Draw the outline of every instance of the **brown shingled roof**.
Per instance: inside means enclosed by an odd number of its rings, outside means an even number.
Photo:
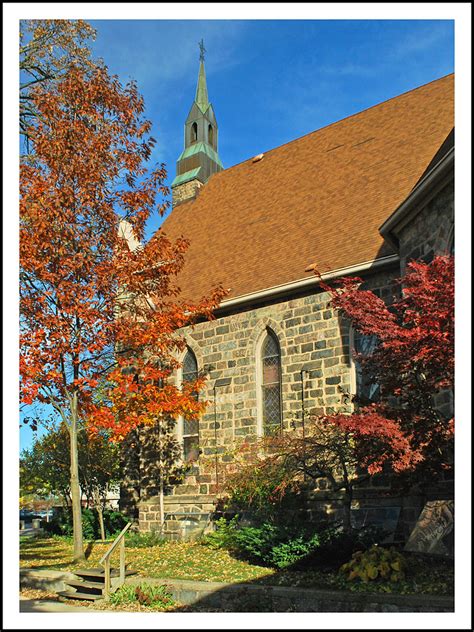
[[[409,194],[454,124],[454,75],[448,75],[267,152],[257,163],[249,160],[215,174],[200,191],[197,198],[175,207],[160,229],[173,239],[181,235],[190,239],[185,266],[178,279],[184,297],[196,299],[207,293],[218,282],[231,289],[230,298],[313,276],[307,269],[313,262],[321,273],[373,260],[394,252],[379,234],[378,228]]]

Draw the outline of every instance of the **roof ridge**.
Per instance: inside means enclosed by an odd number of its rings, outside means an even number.
[[[454,75],[454,72],[448,74],[421,85],[389,98],[381,102],[337,120],[305,134],[271,149],[261,152],[264,155],[296,142],[297,142],[306,137],[324,130],[363,113],[383,105],[391,101],[421,89]],[[253,157],[249,157],[213,175],[218,175],[226,173],[238,166],[243,164]]]

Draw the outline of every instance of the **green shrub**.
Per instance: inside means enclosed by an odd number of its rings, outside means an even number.
[[[231,549],[235,543],[235,534],[238,529],[238,524],[239,516],[235,516],[229,521],[223,517],[217,520],[215,523],[216,530],[202,537],[200,541],[203,545],[208,546],[213,549]]]
[[[86,508],[82,510],[82,527],[83,535],[84,539],[89,540],[94,540],[98,537],[100,532],[98,515],[96,511]]]
[[[285,526],[277,526],[271,523],[264,523],[259,526],[252,526],[238,527],[238,515],[228,521],[223,517],[216,522],[216,531],[204,537],[202,543],[215,549],[224,548],[231,551],[237,556],[256,564],[285,568],[315,549],[320,544],[318,535],[304,529]]]
[[[148,607],[169,607],[176,604],[167,586],[161,585],[156,586],[144,583],[137,585],[124,584],[114,593],[110,597],[110,602],[115,605],[134,603],[139,603]]]
[[[297,529],[286,526],[278,527],[269,523],[265,523],[259,527],[244,527],[238,530],[235,535],[235,546],[239,554],[254,563],[279,568],[286,568],[315,550],[319,545],[319,535],[302,528]]]
[[[73,532],[72,510],[68,509],[63,509],[55,514],[50,522],[42,521],[41,526],[46,532],[52,535],[57,535],[70,536]],[[95,509],[84,508],[82,511],[82,526],[84,539],[89,540],[95,540],[101,538],[98,514]],[[119,533],[127,523],[128,519],[124,515],[119,512],[104,508],[103,512],[104,528],[106,537],[110,537]]]
[[[243,527],[235,532],[234,541],[234,545],[237,552],[250,561],[257,564],[272,565],[272,550],[274,546],[281,543],[284,537],[281,529],[269,523],[265,523],[258,527]]]
[[[118,511],[104,509],[103,512],[104,524],[104,528],[107,536],[113,536],[118,535],[129,521],[129,519],[123,514]]]
[[[135,548],[143,548],[157,546],[162,545],[166,541],[164,537],[155,531],[143,533],[137,532],[129,532],[125,536],[127,546]]]
[[[381,541],[386,534],[383,530],[373,527],[367,527],[346,533],[341,527],[324,525],[316,532],[315,527],[311,525],[302,526],[297,523],[292,525],[286,524],[277,525],[270,522],[265,522],[257,526],[248,526],[240,527],[238,522],[239,518],[236,516],[230,520],[223,518],[216,521],[216,531],[206,536],[201,540],[202,544],[214,549],[224,548],[230,551],[236,556],[255,564],[280,568],[292,567],[296,570],[304,570],[309,568],[326,567],[338,568],[342,563],[348,561],[356,550],[364,551],[374,544]]]
[[[44,530],[51,535],[68,536],[72,535],[73,531],[72,522],[72,511],[62,507],[62,509],[55,511],[53,516],[50,522],[42,521],[41,525]]]
[[[310,539],[305,539],[304,537],[300,536],[281,543],[273,547],[271,553],[271,558],[272,566],[282,569],[287,567],[293,565],[301,559],[311,553],[319,547],[319,538],[318,534],[314,534]]]
[[[395,582],[405,579],[406,563],[406,558],[393,547],[387,548],[379,547],[374,545],[368,550],[364,552],[358,551],[353,554],[351,560],[341,566],[340,572],[346,575],[349,581],[359,579],[366,583],[377,579]]]
[[[296,562],[294,566],[295,570],[304,570],[313,568],[324,567],[337,568],[343,563],[348,561],[354,552],[360,550],[364,551],[376,543],[381,542],[387,533],[378,527],[366,527],[359,529],[354,529],[349,532],[344,531],[340,526],[327,526],[327,525],[319,531],[319,546]]]

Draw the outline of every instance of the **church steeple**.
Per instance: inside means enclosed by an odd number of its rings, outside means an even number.
[[[173,194],[173,206],[195,196],[199,188],[215,173],[223,169],[217,150],[218,130],[217,123],[211,103],[209,103],[204,62],[204,44],[202,40],[199,44],[200,48],[200,65],[194,102],[189,113],[185,123],[184,149],[177,161],[177,174],[171,185]]]
[[[208,98],[205,70],[204,65],[204,61],[201,61],[200,66],[196,91],[195,101],[199,107],[202,113],[205,113],[208,108],[210,104]]]

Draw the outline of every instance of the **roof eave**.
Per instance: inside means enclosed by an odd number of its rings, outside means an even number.
[[[454,146],[448,152],[417,184],[407,197],[402,203],[379,228],[380,234],[392,245],[397,246],[398,242],[397,235],[397,231],[410,219],[420,212],[421,210],[436,193],[453,177],[454,169]]]
[[[298,292],[318,287],[320,279],[317,275],[282,284],[222,301],[216,311],[227,310],[228,308],[241,307],[266,300],[271,299],[278,298]],[[349,275],[378,270],[399,263],[399,254],[393,254],[372,260],[349,266],[328,271],[321,274],[321,279],[324,281],[330,280]]]

